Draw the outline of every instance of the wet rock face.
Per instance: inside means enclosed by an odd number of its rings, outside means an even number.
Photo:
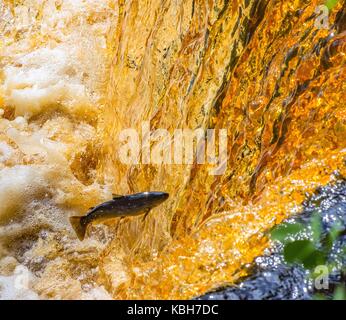
[[[335,289],[339,284],[346,284],[345,274],[342,271],[337,271],[329,275],[329,290],[316,290],[311,284],[307,278],[308,272],[300,265],[290,266],[285,263],[282,253],[282,245],[275,245],[267,255],[257,258],[253,266],[252,275],[237,285],[208,294],[199,298],[201,300],[279,300],[284,299],[291,300],[312,299],[314,294],[318,293],[322,293],[328,296],[332,296]],[[346,180],[339,180],[335,185],[331,185],[318,189],[314,195],[304,204],[304,210],[302,214],[290,220],[309,225],[313,213],[319,213],[322,218],[322,222],[323,234],[329,233],[336,221],[340,221],[344,230],[339,239],[335,242],[333,247],[328,256],[328,263],[334,262],[338,267],[338,270],[345,268],[346,264],[346,258],[342,250],[346,245]]]

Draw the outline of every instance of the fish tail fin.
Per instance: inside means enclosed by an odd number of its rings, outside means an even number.
[[[83,241],[85,237],[87,227],[88,226],[82,223],[81,222],[81,221],[83,217],[75,216],[69,218],[70,220],[70,222],[76,234],[80,241]]]

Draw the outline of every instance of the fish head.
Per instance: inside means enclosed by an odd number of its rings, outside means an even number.
[[[138,198],[138,200],[142,205],[142,207],[146,209],[150,209],[155,207],[166,201],[169,197],[169,194],[164,192],[146,192],[139,194],[138,194],[134,196]]]

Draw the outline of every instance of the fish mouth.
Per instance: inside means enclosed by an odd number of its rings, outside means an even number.
[[[165,192],[153,192],[155,198],[157,198],[163,200],[167,200],[169,198],[169,194]]]
[[[153,204],[156,205],[160,204],[165,201],[169,198],[169,194],[165,192],[159,192],[155,191],[153,192],[145,192],[144,195],[146,196],[148,201]]]

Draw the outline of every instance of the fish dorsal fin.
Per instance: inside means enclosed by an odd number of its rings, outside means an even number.
[[[96,207],[90,207],[89,210],[92,210]]]
[[[113,199],[123,198],[122,197],[124,196],[116,194],[112,194]]]

